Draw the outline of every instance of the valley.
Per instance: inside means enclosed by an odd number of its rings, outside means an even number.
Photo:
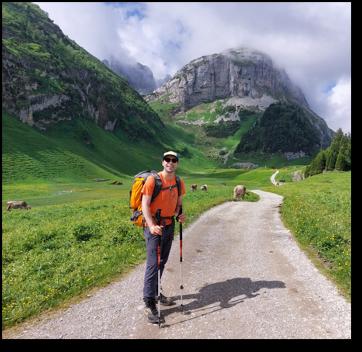
[[[245,185],[247,193],[238,210],[247,209],[260,201],[259,192],[272,192],[285,198],[278,211],[284,224],[318,269],[333,282],[347,301],[351,296],[351,194],[350,141],[333,144],[332,139],[336,134],[309,106],[302,92],[266,54],[246,48],[237,48],[193,59],[148,96],[141,96],[124,77],[120,76],[62,32],[39,6],[31,3],[5,3],[3,7],[3,29],[2,184],[3,331],[34,318],[44,312],[66,306],[71,302],[82,299],[91,291],[122,279],[135,267],[145,261],[144,240],[140,229],[130,223],[129,194],[134,175],[143,170],[161,170],[162,154],[168,150],[174,150],[180,155],[177,173],[184,179],[187,191],[183,206],[188,218],[185,228],[191,227],[205,212],[221,204],[233,201],[233,188],[239,184]],[[136,83],[140,92],[149,87],[142,86],[142,72],[153,79],[149,68],[139,64]],[[6,201],[24,200],[32,208],[6,210]],[[311,178],[301,177],[316,155],[323,164],[310,171]],[[283,187],[274,186],[269,179],[278,170],[276,181],[283,180]],[[191,184],[207,185],[207,191],[191,191]],[[338,170],[335,159],[346,168]],[[331,149],[324,155],[323,150],[331,145]],[[327,156],[332,166],[326,167]]]

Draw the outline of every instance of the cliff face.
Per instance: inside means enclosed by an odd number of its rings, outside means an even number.
[[[81,118],[91,119],[104,129],[112,131],[119,128],[134,137],[149,137],[163,125],[160,119],[136,91],[131,88],[126,81],[115,74],[97,59],[91,55],[66,36],[62,32],[37,5],[29,3],[4,3],[2,8],[3,22],[2,55],[3,53],[2,85],[3,109],[16,116],[24,122],[39,129],[44,130],[60,121]]]
[[[203,103],[214,102],[220,102],[222,112],[213,122],[213,126],[205,126],[209,130],[219,136],[225,126],[233,132],[233,126],[237,128],[244,110],[262,113],[261,124],[258,120],[239,145],[237,151],[242,152],[260,151],[267,152],[301,152],[310,154],[322,147],[328,146],[333,135],[333,131],[329,129],[325,121],[311,110],[301,90],[293,84],[284,70],[275,66],[271,58],[261,52],[245,48],[226,50],[221,53],[202,57],[192,61],[176,73],[174,77],[146,98],[149,101],[157,100],[163,103],[173,103],[179,106],[175,110],[181,116],[190,109]],[[210,124],[210,122],[196,120],[188,123]],[[223,126],[219,125],[221,121],[227,122]]]
[[[258,105],[261,100],[269,100],[270,105],[274,100],[295,102],[302,106],[309,107],[301,90],[292,83],[285,72],[275,67],[271,59],[263,53],[245,48],[242,48],[202,57],[192,61],[175,74],[171,80],[146,98],[151,101],[166,96],[169,101],[180,105],[181,110],[186,110],[201,103],[233,97],[245,98],[246,104]],[[260,106],[264,109],[268,106]]]

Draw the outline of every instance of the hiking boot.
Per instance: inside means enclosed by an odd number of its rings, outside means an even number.
[[[144,312],[147,317],[149,323],[156,324],[159,322],[158,313],[158,309],[157,311],[155,300],[147,300],[146,299],[145,304]],[[160,321],[162,323],[166,322],[161,314]]]
[[[171,298],[164,296],[161,292],[160,297],[160,304],[164,306],[170,306],[175,304],[177,303],[173,302],[172,298]]]

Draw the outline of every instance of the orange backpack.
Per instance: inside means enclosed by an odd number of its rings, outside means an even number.
[[[135,225],[139,226],[143,226],[144,222],[142,212],[142,194],[141,192],[144,184],[149,176],[152,175],[155,179],[155,185],[151,199],[152,203],[154,200],[162,190],[169,189],[171,187],[162,188],[162,181],[160,177],[156,171],[152,170],[141,171],[141,172],[134,176],[134,180],[130,192],[130,207],[132,210],[132,215],[130,219]],[[178,188],[178,194],[180,197],[181,191],[181,185],[180,178],[176,175],[176,185],[172,186]]]

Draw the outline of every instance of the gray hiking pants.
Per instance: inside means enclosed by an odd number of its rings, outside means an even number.
[[[144,231],[145,241],[146,239],[147,258],[145,274],[144,279],[144,285],[143,294],[144,300],[153,299],[157,298],[158,290],[158,276],[157,253],[157,249],[159,236],[151,234],[148,227],[145,227]],[[163,228],[163,233],[161,237],[161,249],[160,253],[161,258],[160,263],[160,272],[162,277],[163,270],[168,259],[171,248],[172,242],[174,237],[174,233],[175,223],[173,222],[172,224],[168,225]]]

